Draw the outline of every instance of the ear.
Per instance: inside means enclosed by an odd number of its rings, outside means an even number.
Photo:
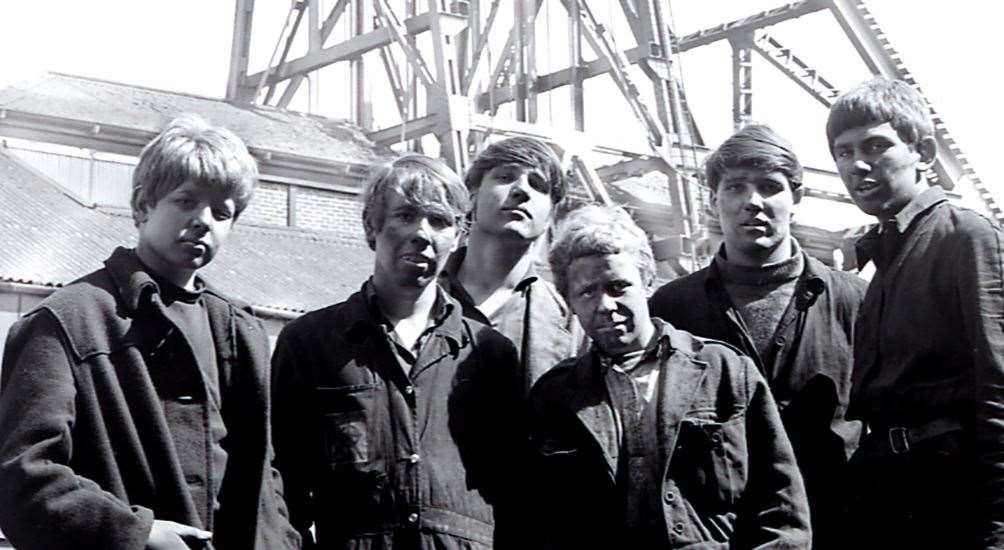
[[[717,187],[715,187],[710,189],[710,204],[713,209],[717,209]]]
[[[792,191],[793,201],[794,204],[798,205],[804,196],[804,187],[800,185],[800,187]]]
[[[149,213],[149,207],[146,194],[144,189],[142,186],[138,186],[133,189],[132,197],[130,202],[135,226],[138,226],[147,220]]]
[[[916,143],[915,148],[920,157],[918,163],[917,170],[922,171],[929,170],[933,165],[936,159],[937,151],[937,142],[933,136],[925,136]]]

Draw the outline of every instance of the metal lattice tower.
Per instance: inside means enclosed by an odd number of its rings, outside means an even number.
[[[227,96],[229,100],[288,107],[305,80],[324,67],[345,65],[349,81],[339,84],[351,105],[351,117],[377,143],[416,151],[436,142],[441,157],[461,172],[489,136],[534,136],[554,144],[567,160],[581,192],[596,201],[611,201],[605,180],[643,171],[659,171],[667,175],[672,241],[663,256],[691,255],[704,227],[702,192],[695,176],[705,149],[689,108],[679,69],[680,53],[725,40],[733,50],[733,117],[736,128],[752,121],[754,101],[752,54],[759,55],[826,107],[840,94],[836,86],[768,32],[773,25],[825,10],[833,16],[870,71],[918,85],[861,0],[802,0],[684,36],[673,34],[667,0],[608,0],[606,18],[594,11],[599,2],[579,0],[294,0],[266,70],[248,74],[254,0],[238,0]],[[639,147],[625,146],[623,136],[591,130],[584,94],[586,80],[609,77],[618,92],[611,100],[626,105],[646,143]],[[935,114],[939,152],[930,178],[950,190],[963,179],[969,182],[997,221],[1004,220],[1004,212],[971,168],[939,117]],[[371,99],[375,86],[390,89],[389,99],[379,112],[394,111],[393,122],[376,127]],[[542,112],[557,96],[570,115],[558,126]],[[809,196],[849,203],[849,197],[828,191],[807,189]],[[306,34],[306,53],[290,58],[295,38]],[[555,48],[555,21],[567,21],[561,49]],[[311,91],[310,105],[317,103],[315,85]],[[337,26],[344,38],[331,41]]]

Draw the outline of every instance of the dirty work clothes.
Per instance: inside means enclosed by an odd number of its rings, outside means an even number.
[[[654,427],[641,427],[638,433],[654,430],[658,477],[657,500],[659,524],[657,529],[628,530],[619,518],[644,517],[625,510],[624,494],[635,494],[642,500],[648,493],[623,486],[623,463],[635,451],[645,449],[645,441],[628,444],[618,431],[616,419],[625,411],[615,411],[609,397],[601,360],[596,350],[562,363],[543,376],[531,394],[531,425],[536,492],[529,502],[547,513],[534,514],[541,522],[534,526],[543,548],[628,548],[632,537],[656,534],[661,538],[644,546],[668,548],[808,548],[810,540],[809,512],[801,477],[770,392],[752,362],[722,343],[700,339],[653,318],[657,328],[659,372],[655,400]]]
[[[862,424],[844,419],[850,395],[853,357],[854,322],[868,283],[853,274],[833,270],[803,252],[803,269],[766,354],[760,354],[746,324],[726,292],[721,271],[717,262],[692,274],[670,282],[659,289],[649,301],[651,314],[694,334],[727,342],[751,357],[767,380],[778,406],[804,478],[813,514],[814,547],[829,548],[835,532],[843,530],[841,503],[846,494],[843,472],[860,438]]]
[[[575,356],[583,346],[585,336],[576,319],[552,283],[542,278],[532,267],[518,285],[510,298],[488,318],[474,304],[472,299],[456,277],[467,253],[467,247],[461,247],[449,259],[440,277],[440,283],[463,307],[463,316],[476,320],[497,330],[513,342],[520,355],[521,365],[525,378],[524,386],[527,392],[542,374],[564,359]]]
[[[1004,270],[1001,232],[991,221],[971,211],[950,204],[941,188],[935,186],[922,192],[884,227],[884,240],[876,226],[858,241],[859,266],[873,258],[878,267],[868,289],[856,329],[854,380],[848,416],[865,420],[873,431],[869,438],[887,442],[890,428],[916,429],[937,420],[957,422],[963,430],[946,449],[934,449],[930,452],[957,456],[958,468],[932,470],[926,475],[918,474],[911,482],[925,484],[930,476],[958,478],[957,483],[966,485],[964,501],[942,500],[933,491],[927,498],[901,499],[904,513],[911,508],[943,510],[967,505],[977,524],[964,530],[958,525],[942,524],[939,529],[976,535],[972,540],[957,539],[956,548],[1004,546],[1004,330]],[[883,254],[878,247],[883,239],[892,254]],[[913,464],[924,464],[918,457]]]
[[[279,479],[270,467],[267,377],[267,338],[259,323],[251,314],[207,287],[202,293],[215,353],[226,438],[220,442],[228,457],[225,473],[212,470],[209,390],[201,377],[189,339],[167,315],[158,287],[131,250],[117,249],[103,267],[53,294],[12,328],[6,347],[0,389],[0,502],[18,504],[0,507],[0,527],[18,549],[143,549],[155,517],[212,530],[216,550],[298,548],[298,537],[286,520]],[[219,510],[213,508],[210,487],[219,487]],[[154,378],[170,379],[171,384],[157,384]]]
[[[397,359],[381,315],[366,298],[368,283],[344,302],[307,314],[289,324],[280,335],[273,359],[274,423],[277,463],[286,480],[286,496],[294,526],[303,534],[306,548],[345,549],[492,548],[496,520],[492,508],[506,501],[519,473],[509,455],[521,447],[517,423],[510,420],[521,398],[514,346],[499,333],[479,323],[462,317],[459,305],[440,288],[443,312],[407,372]],[[316,545],[308,529],[316,521]]]

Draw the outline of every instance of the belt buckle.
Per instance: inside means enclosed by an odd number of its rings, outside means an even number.
[[[889,428],[888,435],[889,441],[891,448],[893,454],[902,454],[908,452],[910,448],[907,429],[904,427]]]

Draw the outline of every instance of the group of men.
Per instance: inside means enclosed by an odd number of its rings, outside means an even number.
[[[257,169],[239,137],[195,118],[178,119],[143,150],[134,178],[133,213],[139,235],[137,248],[116,250],[102,268],[52,295],[13,327],[4,353],[0,398],[0,526],[17,548],[374,548],[1003,548],[1004,544],[1004,272],[1000,230],[987,219],[954,205],[924,178],[937,153],[930,113],[919,93],[903,82],[877,78],[846,92],[831,109],[825,133],[839,173],[856,205],[880,222],[858,242],[858,265],[876,264],[871,283],[809,257],[791,235],[792,216],[802,196],[802,168],[791,146],[767,126],[749,125],[725,141],[707,160],[706,177],[725,240],[709,266],[651,291],[657,269],[647,237],[622,208],[588,205],[555,219],[567,191],[561,163],[549,146],[527,137],[497,141],[477,156],[463,180],[437,159],[411,153],[373,171],[364,197],[363,228],[375,256],[373,274],[349,299],[290,321],[278,338],[270,363],[264,331],[244,305],[220,295],[196,275],[217,253],[252,194]],[[550,281],[534,263],[549,241]]]

